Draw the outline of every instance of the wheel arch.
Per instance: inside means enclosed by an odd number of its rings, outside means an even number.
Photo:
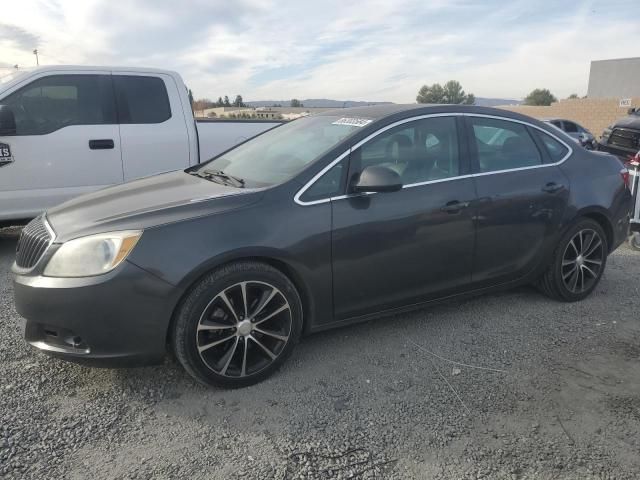
[[[580,218],[588,218],[595,221],[601,226],[605,233],[609,252],[609,254],[612,250],[614,242],[614,231],[613,224],[605,209],[597,207],[589,207],[583,209],[578,212],[573,222]]]
[[[303,312],[303,333],[308,331],[313,322],[315,307],[311,289],[300,270],[292,260],[284,258],[279,253],[268,250],[261,251],[241,252],[214,258],[200,266],[185,277],[178,286],[180,290],[179,298],[174,307],[167,327],[166,338],[167,348],[171,349],[171,337],[177,314],[185,299],[191,290],[200,280],[213,271],[233,263],[248,262],[256,262],[266,264],[277,270],[288,278],[294,285],[300,296]]]

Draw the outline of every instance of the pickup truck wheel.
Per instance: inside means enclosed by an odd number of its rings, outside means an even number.
[[[564,234],[554,252],[550,265],[538,282],[538,286],[543,293],[554,299],[569,302],[578,301],[587,297],[595,288],[599,282],[605,269],[608,251],[607,239],[602,227],[595,221],[585,218],[579,220]]]
[[[281,365],[292,352],[301,335],[302,327],[302,307],[300,297],[291,281],[283,273],[268,265],[256,262],[240,262],[225,266],[209,274],[194,286],[178,310],[172,336],[173,347],[177,358],[188,373],[201,383],[233,388],[251,385],[268,377]]]

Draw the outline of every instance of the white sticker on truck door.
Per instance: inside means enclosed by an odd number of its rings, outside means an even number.
[[[0,143],[0,167],[2,167],[9,164],[13,162],[14,160],[12,156],[10,146],[6,144],[2,143]]]

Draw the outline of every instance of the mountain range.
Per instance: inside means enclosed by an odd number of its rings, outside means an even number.
[[[313,108],[343,108],[384,104],[390,104],[395,102],[365,101],[360,101],[324,99],[304,99],[300,102],[306,107]],[[494,98],[476,97],[475,105],[489,107],[501,105],[517,105],[522,103],[522,100]],[[249,101],[244,103],[252,107],[268,107],[276,105],[286,107],[290,105],[290,100],[265,100],[263,101]]]
[[[343,108],[394,103],[392,102],[379,102],[353,101],[347,100],[347,101],[327,99],[305,99],[300,101],[305,107],[314,108]],[[248,105],[254,107],[269,107],[275,105],[280,105],[284,107],[290,105],[290,100],[266,100],[264,101],[252,101],[244,102]]]

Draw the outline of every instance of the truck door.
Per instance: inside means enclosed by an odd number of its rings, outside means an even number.
[[[114,72],[114,84],[118,109],[125,181],[168,171],[187,168],[189,164],[189,137],[177,85],[170,75],[158,74],[154,75],[124,72]]]
[[[0,142],[3,146],[3,160],[0,164],[0,220],[32,217],[44,210],[75,196],[113,184],[122,183],[123,177],[119,131],[112,83],[110,74],[76,74],[64,71],[64,74],[47,74],[18,87],[0,100],[0,104],[8,106],[14,114],[16,122],[16,135],[0,136]]]

